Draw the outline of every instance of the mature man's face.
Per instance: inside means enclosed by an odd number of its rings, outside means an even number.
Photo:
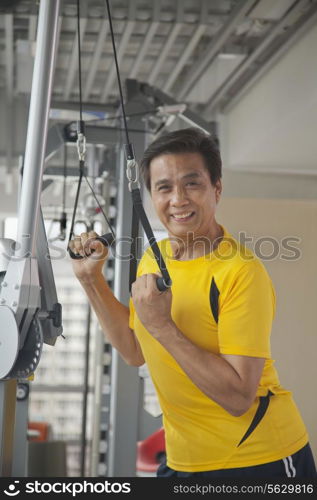
[[[221,181],[217,182],[215,186],[212,185],[209,174],[205,166],[203,156],[198,153],[184,153],[180,154],[163,154],[153,159],[150,165],[151,187],[151,194],[154,206],[161,221],[166,228],[170,236],[183,238],[191,232],[195,237],[202,236],[209,237],[216,224],[215,217],[216,206],[221,194]]]

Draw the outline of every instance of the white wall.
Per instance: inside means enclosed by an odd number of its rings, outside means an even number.
[[[252,168],[297,170],[317,170],[317,142],[316,138],[317,122],[317,66],[316,62],[317,44],[317,26],[315,25],[269,70],[248,92],[227,115],[224,124],[225,144],[226,148],[225,161],[227,168]]]

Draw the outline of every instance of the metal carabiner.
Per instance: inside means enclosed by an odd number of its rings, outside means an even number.
[[[85,160],[86,150],[86,138],[84,134],[80,132],[78,132],[77,141],[77,149],[80,162]]]
[[[132,160],[127,160],[127,164],[126,173],[128,181],[128,186],[130,193],[133,189],[137,188],[140,189],[139,174],[139,167],[135,159],[130,159]]]

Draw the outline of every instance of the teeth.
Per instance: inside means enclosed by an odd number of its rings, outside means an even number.
[[[187,217],[191,215],[192,213],[193,212],[189,212],[184,214],[178,215],[174,214],[173,217],[177,219],[182,219]]]

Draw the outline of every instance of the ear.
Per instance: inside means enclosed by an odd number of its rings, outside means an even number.
[[[222,191],[222,183],[220,179],[216,182],[215,187],[215,189],[216,203],[218,203],[220,199]]]

